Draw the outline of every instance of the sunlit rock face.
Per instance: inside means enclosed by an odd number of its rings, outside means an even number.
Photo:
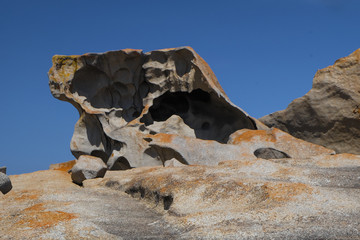
[[[339,153],[347,153],[360,154],[360,55],[360,48],[348,56],[337,60],[332,66],[319,70],[314,77],[312,89],[305,95],[291,102],[285,110],[279,111],[258,119],[270,127],[275,127],[287,132],[296,137],[301,139],[333,149]]]
[[[49,72],[50,86],[52,95],[61,100],[69,102],[75,106],[81,115],[75,126],[74,134],[71,141],[71,151],[76,158],[82,155],[90,155],[102,158],[108,165],[109,169],[126,169],[131,167],[161,165],[166,161],[174,158],[183,163],[187,164],[192,163],[192,159],[183,159],[178,149],[158,146],[151,140],[158,134],[164,134],[168,137],[160,138],[166,143],[171,135],[193,139],[214,141],[213,145],[219,146],[223,143],[227,143],[231,134],[241,129],[267,129],[264,125],[233,104],[227,97],[209,66],[194,50],[188,47],[158,50],[147,53],[138,50],[128,49],[97,54],[87,54],[79,56],[53,56],[53,65]],[[214,163],[214,159],[204,153],[203,164]],[[225,157],[230,153],[223,153]]]

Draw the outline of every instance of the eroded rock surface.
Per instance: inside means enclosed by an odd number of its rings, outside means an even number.
[[[0,196],[0,239],[30,240],[35,239],[67,239],[71,240],[86,239],[118,240],[123,239],[178,239],[181,231],[166,221],[162,215],[126,194],[118,191],[85,189],[73,183],[70,176],[66,171],[52,170],[47,170],[26,174],[10,176],[13,186],[13,190],[4,196]]]
[[[318,71],[315,76],[313,82],[313,87],[306,95],[291,102],[285,110],[273,113],[259,119],[270,127],[274,126],[285,131],[298,138],[333,149],[339,153],[349,153],[360,154],[360,69],[360,49],[346,57],[342,58],[336,61],[334,65]]]
[[[188,47],[165,49],[144,53],[140,50],[128,49],[97,54],[87,54],[79,56],[53,56],[53,65],[49,73],[51,93],[57,98],[71,103],[79,110],[80,118],[76,124],[73,137],[71,141],[71,151],[77,159],[82,155],[90,155],[102,158],[108,165],[109,169],[125,169],[133,167],[160,165],[165,161],[161,156],[165,155],[150,145],[146,138],[157,133],[174,134],[180,137],[189,137],[195,139],[215,141],[219,143],[226,143],[232,133],[240,129],[266,129],[265,125],[250,117],[242,110],[230,102],[210,68],[202,58],[192,49]],[[166,158],[176,158],[177,149],[169,149]],[[192,158],[187,158],[182,162],[192,163]]]
[[[164,214],[164,218],[171,223],[189,231],[182,233],[180,239],[357,239],[360,235],[360,201],[360,184],[359,179],[360,157],[356,155],[346,154],[338,155],[323,155],[306,159],[301,158],[264,159],[228,161],[220,162],[218,166],[143,167],[125,171],[108,171],[103,179],[87,180],[84,183],[85,188],[96,189],[106,188],[127,193],[137,199],[141,199],[151,207]]]

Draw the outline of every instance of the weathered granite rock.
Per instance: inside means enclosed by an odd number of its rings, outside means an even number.
[[[5,174],[1,172],[0,173],[0,190],[3,194],[7,194],[10,190],[11,192],[12,186],[11,181],[9,177]]]
[[[318,71],[315,76],[313,82],[313,87],[306,95],[291,102],[285,110],[270,114],[259,119],[267,125],[276,127],[285,131],[298,138],[333,149],[339,153],[349,153],[360,154],[360,52],[360,48],[347,57],[342,58],[336,61],[334,65]]]
[[[257,159],[256,151],[262,148],[271,148],[286,153],[289,157],[296,158],[308,158],[319,155],[330,155],[335,153],[334,151],[321,146],[298,139],[278,129],[277,128],[265,130],[256,130],[242,129],[230,135],[228,144],[222,144],[216,141],[196,139],[189,137],[184,137],[172,134],[159,133],[154,135],[148,134],[144,139],[148,142],[149,150],[165,164],[169,160],[174,158],[178,161],[184,164],[197,164],[202,165],[205,163],[208,165],[217,165],[220,161],[227,160],[246,160]],[[189,163],[187,159],[192,159]]]
[[[5,165],[4,167],[0,167],[0,172],[6,174],[7,167],[6,169]]]
[[[335,154],[335,151],[326,148],[294,137],[287,133],[276,128],[272,128],[267,130],[256,130],[242,129],[232,134],[229,139],[228,143],[231,144],[237,145],[242,153],[242,160],[245,156],[249,159],[254,156],[267,159],[271,158],[281,158],[282,155],[285,158],[309,158],[313,156]],[[274,154],[274,157],[270,156]]]
[[[85,189],[101,189],[106,188],[128,193],[137,199],[141,199],[150,207],[162,213],[167,221],[188,231],[181,234],[181,239],[358,239],[360,235],[360,183],[359,178],[360,156],[348,154],[322,155],[305,159],[301,158],[270,159],[272,160],[259,159],[228,161],[221,162],[218,166],[151,167],[145,167],[124,171],[108,171],[103,179],[89,180],[84,181]]]
[[[81,155],[74,165],[71,169],[71,177],[73,181],[74,182],[78,184],[82,184],[83,181],[87,179],[91,179],[95,178],[102,177],[104,176],[107,170],[107,166],[103,161],[101,158],[85,155]]]
[[[77,108],[80,114],[80,118],[76,124],[73,137],[71,141],[71,151],[76,158],[82,155],[90,155],[102,158],[107,164],[109,169],[124,169],[141,166],[150,166],[163,164],[164,160],[159,158],[159,154],[145,139],[149,134],[164,133],[204,140],[212,140],[222,143],[226,143],[230,135],[237,130],[245,128],[252,129],[268,129],[265,125],[250,116],[231,102],[223,91],[214,74],[204,60],[189,47],[166,49],[144,53],[140,50],[128,49],[97,54],[87,54],[79,56],[53,56],[53,65],[49,72],[50,88],[54,97],[71,103]],[[192,164],[192,158],[187,158],[187,162]]]
[[[64,239],[75,240],[82,239],[86,240],[97,239],[105,240],[126,239],[160,239],[164,240],[173,239],[181,233],[176,227],[166,222],[162,215],[147,207],[140,202],[121,192],[86,189],[72,183],[71,176],[65,171],[47,170],[32,173],[10,176],[14,189],[6,195],[0,197],[0,239],[19,239],[23,240],[42,239]]]
[[[49,170],[20,175],[10,176],[14,189],[7,194],[0,197],[0,231],[2,239],[234,239],[358,239],[360,235],[360,184],[359,180],[360,156],[348,154],[320,155],[306,159],[300,158],[234,160],[222,162],[217,166],[140,167],[124,171],[107,171],[104,178],[85,180],[82,187],[72,183],[70,175],[65,171]]]

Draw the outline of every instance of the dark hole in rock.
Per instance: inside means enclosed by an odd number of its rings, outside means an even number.
[[[271,148],[260,148],[254,151],[254,155],[258,158],[269,159],[276,159],[287,158],[291,158],[287,153]]]
[[[186,98],[186,97],[185,93],[179,92],[172,93],[168,92],[156,99],[155,99],[153,107],[150,108],[150,113],[154,121],[164,121],[168,119],[170,117],[175,114],[185,114],[189,109],[189,104]]]
[[[129,194],[133,197],[139,197],[144,198],[145,196],[145,190],[144,188],[140,186],[141,187],[132,187],[126,190],[125,193]]]
[[[152,157],[153,158],[157,158],[163,162],[161,163],[163,163],[168,160],[170,160],[174,158],[180,162],[186,165],[188,165],[188,163],[182,155],[177,151],[176,150],[169,147],[164,147],[156,145],[150,144],[150,147],[144,151],[144,154],[146,154]]]
[[[132,115],[134,118],[138,118],[139,117],[141,113],[139,111],[135,111]]]
[[[119,157],[114,164],[111,169],[112,170],[125,170],[130,169],[132,168],[129,163],[127,159],[124,157]]]
[[[104,151],[98,150],[93,150],[90,155],[95,157],[99,157],[100,158],[106,163],[106,160],[107,162],[109,156]]]
[[[153,103],[149,110],[149,114],[145,115],[140,121],[150,126],[155,121],[160,122],[165,121],[173,115],[177,115],[181,117],[186,125],[193,129],[197,138],[208,140],[215,140],[221,143],[226,143],[230,135],[237,130],[245,128],[250,129],[256,129],[255,123],[240,110],[219,97],[216,93],[209,93],[200,89],[196,89],[190,93],[186,92],[167,92],[154,100]]]
[[[164,206],[164,210],[169,210],[170,207],[173,202],[173,197],[171,196],[164,196],[163,199]]]
[[[201,127],[201,129],[206,130],[210,129],[210,124],[208,122],[204,122]]]

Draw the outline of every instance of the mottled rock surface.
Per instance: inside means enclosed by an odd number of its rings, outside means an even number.
[[[71,240],[86,239],[165,239],[174,239],[182,232],[165,221],[162,215],[124,193],[117,191],[85,189],[73,183],[70,176],[67,172],[56,170],[47,170],[26,174],[10,176],[14,187],[12,191],[6,195],[0,197],[0,239],[28,240],[33,239],[67,239]]]
[[[181,239],[359,239],[360,235],[360,171],[360,156],[348,154],[320,156],[305,159],[263,159],[251,160],[225,161],[216,166],[152,167],[140,168],[124,171],[109,171],[103,179],[84,181],[85,188],[98,189],[107,188],[127,193],[138,199],[142,199],[150,206],[164,213],[164,219],[189,231],[181,233]]]
[[[85,180],[82,187],[72,183],[70,174],[65,171],[50,170],[12,176],[13,190],[6,195],[0,196],[0,231],[2,239],[280,239],[360,239],[360,156],[347,154],[321,155],[305,159],[301,158],[234,160],[220,162],[218,166],[191,165],[171,167],[141,167],[123,171],[108,171],[104,178]]]
[[[158,50],[147,53],[137,50],[129,49],[108,52],[101,54],[87,54],[79,56],[53,56],[53,65],[49,72],[50,86],[52,95],[61,100],[68,101],[76,107],[80,114],[80,118],[76,124],[71,143],[71,151],[76,158],[82,155],[90,155],[102,158],[107,164],[109,169],[127,169],[131,167],[162,165],[166,159],[162,158],[163,154],[158,152],[156,148],[149,146],[149,142],[145,140],[149,134],[153,135],[158,133],[175,134],[179,137],[189,137],[202,140],[211,140],[226,144],[230,135],[240,129],[266,129],[267,127],[233,104],[227,97],[209,66],[194,50],[189,47]],[[192,158],[187,158],[187,162],[192,163]],[[174,154],[178,149],[170,149]],[[177,156],[167,156],[171,159]],[[207,160],[202,163],[207,165]]]
[[[315,76],[313,82],[313,87],[306,95],[291,102],[285,110],[270,114],[259,119],[267,125],[271,127],[276,127],[291,134],[295,137],[333,149],[339,153],[349,153],[360,154],[360,52],[360,48],[347,57],[342,58],[336,61],[334,65],[328,67],[318,71]]]

